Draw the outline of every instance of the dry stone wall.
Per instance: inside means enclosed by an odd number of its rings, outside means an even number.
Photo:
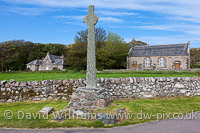
[[[151,98],[155,97],[178,96],[200,96],[200,79],[197,77],[139,77],[135,77],[133,78],[129,77],[127,78],[103,78],[97,79],[97,86],[105,88],[109,92],[113,99],[128,98]],[[33,81],[29,81],[17,82],[10,80],[9,84],[6,80],[0,82],[0,102],[13,102],[30,100],[37,101],[51,99],[70,99],[71,94],[76,88],[81,87],[85,87],[86,82],[85,79],[72,79],[68,80],[55,80]]]

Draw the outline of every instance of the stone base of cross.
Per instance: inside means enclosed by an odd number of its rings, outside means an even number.
[[[72,94],[70,102],[68,105],[68,108],[81,109],[93,109],[104,108],[108,106],[111,101],[111,95],[103,88],[90,89],[83,87],[81,88],[79,88]]]

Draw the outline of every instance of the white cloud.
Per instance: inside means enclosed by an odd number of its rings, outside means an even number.
[[[114,11],[100,10],[101,11],[96,11],[97,14],[108,16],[125,16],[138,15],[138,13],[130,12],[124,12]]]
[[[84,0],[86,1],[78,0],[3,0],[6,2],[20,4],[25,4],[38,5],[42,6],[57,7],[81,7],[85,5],[85,6],[90,4],[93,1],[91,0]]]
[[[83,20],[85,16],[86,15],[76,16],[65,16],[61,15],[63,16],[54,16],[55,19],[59,19],[74,20]],[[116,18],[112,17],[101,17],[98,19],[102,22],[111,22],[120,23],[124,21],[121,19]]]
[[[169,31],[173,31],[178,32],[176,31],[182,32],[187,34],[196,35],[200,35],[200,25],[198,25],[192,24],[194,25],[188,24],[164,24],[165,25],[159,24],[161,25],[149,24],[151,25],[147,25],[133,26],[129,26],[125,28],[139,28],[147,30],[158,30]]]
[[[85,16],[84,15],[78,16],[67,16],[61,15],[63,16],[55,16],[54,18],[62,19],[75,20],[83,20]]]
[[[111,22],[122,23],[123,21],[124,20],[112,17],[100,17],[99,20],[103,22]]]
[[[176,28],[175,30],[176,26],[168,25],[145,25],[141,26],[130,26],[126,28],[140,28],[150,30],[161,30],[172,31],[176,30]]]
[[[19,14],[24,15],[32,15],[30,16],[42,15],[48,12],[55,11],[55,9],[49,8],[44,8],[40,7],[42,8],[36,7],[18,7],[14,6],[14,7],[1,6],[1,9],[0,10],[6,11]]]

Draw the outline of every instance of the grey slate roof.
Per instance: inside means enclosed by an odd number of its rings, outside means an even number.
[[[55,65],[63,65],[63,63],[61,59],[56,59],[55,62],[54,60],[52,64]]]
[[[43,62],[44,61],[40,60],[37,59],[27,64],[28,65],[38,65],[38,66],[42,64]]]
[[[52,64],[57,65],[63,65],[63,63],[61,59],[61,56],[53,55],[49,55],[50,59],[52,60]]]
[[[184,43],[182,44],[178,44],[162,45],[156,45],[140,46],[136,46],[131,48],[128,54],[128,57],[136,57],[153,56],[167,56],[184,55],[188,55],[188,43]]]
[[[49,55],[49,56],[52,61],[54,61],[61,58],[61,56],[53,55]]]

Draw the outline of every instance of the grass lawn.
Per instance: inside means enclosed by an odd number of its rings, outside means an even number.
[[[8,72],[0,73],[0,81],[4,80],[8,80],[13,79],[16,81],[33,81],[37,80],[41,81],[44,77],[44,80],[49,80],[68,79],[75,79],[86,78],[86,76],[85,71],[79,72],[69,71],[67,72],[34,72],[36,73],[30,72]],[[113,78],[128,77],[132,77],[132,73],[134,77],[169,77],[171,76],[169,71],[125,71],[115,72],[107,71],[105,72],[101,72],[97,73],[97,78]],[[172,71],[172,77],[194,77],[198,76],[198,72],[197,71],[193,72],[183,71]]]
[[[175,97],[171,98],[158,98],[150,99],[124,100],[114,101],[108,108],[94,111],[94,112],[98,112],[115,113],[117,109],[126,108],[126,113],[132,113],[133,117],[130,119],[119,121],[113,125],[105,125],[99,121],[89,120],[82,120],[81,118],[77,119],[68,119],[61,122],[57,122],[51,121],[53,117],[53,113],[49,116],[48,120],[42,119],[36,118],[38,119],[20,119],[22,120],[17,119],[18,115],[18,111],[22,111],[25,113],[32,113],[36,114],[41,108],[45,106],[49,106],[53,107],[57,111],[66,107],[68,103],[68,101],[59,100],[55,101],[32,102],[6,103],[0,103],[0,127],[15,128],[42,128],[75,127],[105,127],[105,128],[117,126],[122,126],[146,122],[153,121],[157,120],[157,117],[152,116],[152,117],[146,120],[144,116],[142,119],[136,118],[136,114],[140,113],[142,109],[144,114],[151,113],[155,115],[158,113],[181,113],[185,114],[193,111],[195,112],[200,111],[200,97]],[[13,118],[8,120],[5,119],[4,114],[5,110],[9,110],[13,111]]]

